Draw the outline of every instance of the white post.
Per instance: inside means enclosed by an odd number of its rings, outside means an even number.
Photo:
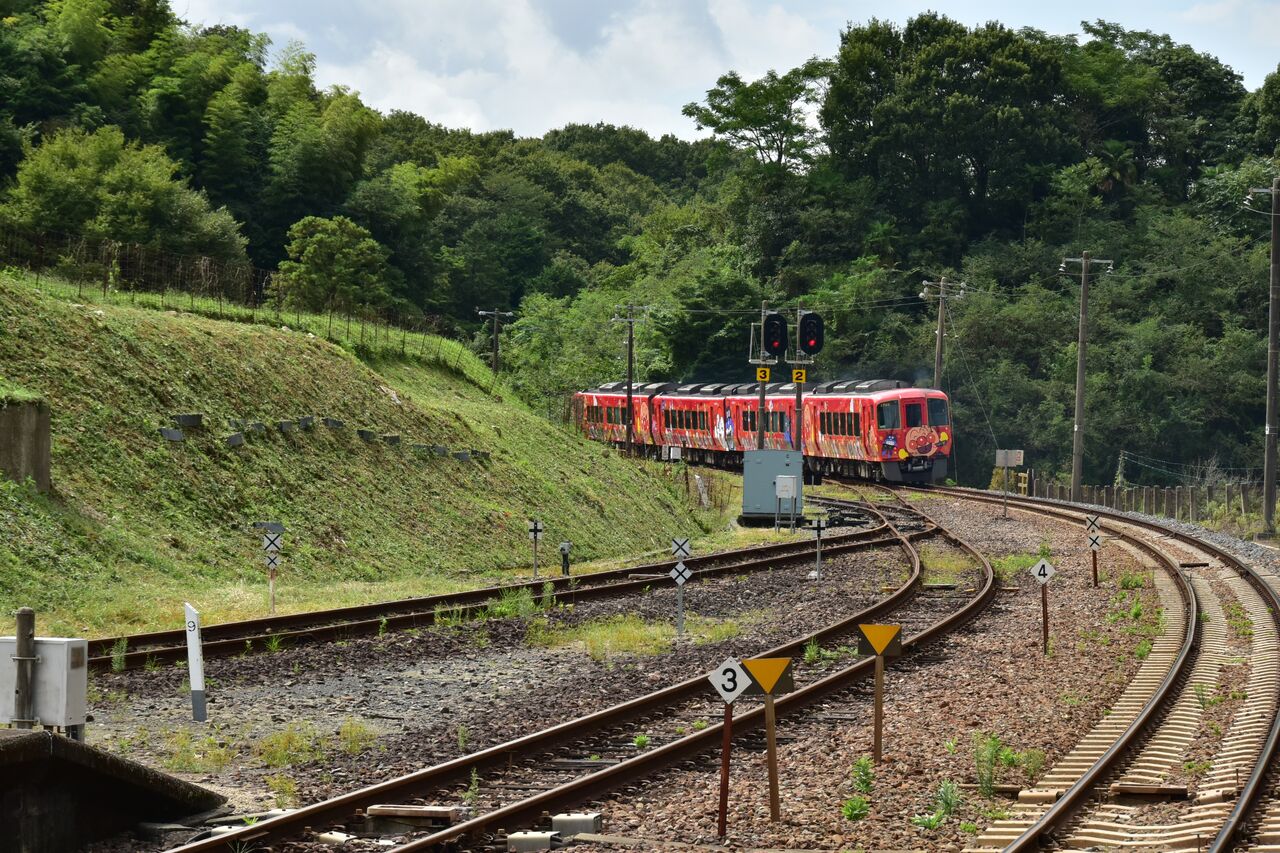
[[[191,688],[193,719],[198,722],[207,722],[207,706],[205,694],[201,632],[198,612],[188,603],[184,603],[185,621],[188,656],[188,666]]]
[[[684,618],[683,595],[683,584],[677,584],[677,620],[676,627],[678,637],[683,637],[684,633]]]
[[[538,539],[536,536],[533,540],[533,575],[534,579],[538,579],[539,575],[538,564]]]
[[[821,541],[822,527],[818,526],[815,531],[816,537],[816,580],[820,582],[821,578],[821,568],[822,564],[821,555]]]

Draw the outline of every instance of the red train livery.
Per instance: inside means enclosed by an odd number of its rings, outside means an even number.
[[[895,380],[843,380],[817,384],[802,394],[803,445],[808,471],[818,474],[840,474],[896,482],[941,482],[947,478],[954,439],[947,396],[940,390],[915,388]],[[686,460],[730,467],[741,467],[743,451],[757,448],[758,383],[712,384],[638,383],[633,388],[633,440],[648,456],[659,457],[663,448],[679,447]],[[627,439],[626,382],[615,382],[575,394],[574,416],[583,433],[592,439],[623,445]],[[795,385],[775,383],[766,386],[765,443],[769,449],[793,449]]]

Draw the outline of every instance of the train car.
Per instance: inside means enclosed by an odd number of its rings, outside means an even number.
[[[794,386],[789,384],[774,383],[766,385],[766,394],[764,420],[766,449],[793,450],[793,425],[795,409]],[[756,420],[759,409],[759,386],[756,382],[736,385],[726,397],[727,405],[736,434],[736,447],[738,451],[758,449],[758,425]]]
[[[948,477],[951,448],[954,441],[947,396],[939,390],[914,388],[892,379],[825,383],[804,398],[806,463],[819,473],[835,473],[896,482],[942,482]]]
[[[954,440],[947,395],[939,390],[915,388],[897,380],[844,380],[818,384],[802,396],[802,441],[807,471],[816,476],[839,474],[892,482],[939,483],[948,477]],[[657,458],[670,456],[669,448],[680,447],[682,459],[740,469],[743,451],[758,447],[759,386],[755,383],[700,384],[646,383],[633,386],[633,440],[644,454]],[[575,395],[574,414],[581,430],[590,438],[619,445],[626,443],[626,384],[617,382]],[[766,386],[764,420],[766,449],[794,449],[795,385],[775,383]]]

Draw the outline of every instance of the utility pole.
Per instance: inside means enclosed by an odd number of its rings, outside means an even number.
[[[935,295],[930,290],[931,286],[937,288],[936,296],[938,308],[935,350],[933,387],[941,390],[943,363],[946,302],[949,298],[961,299],[966,295],[968,285],[963,282],[949,282],[944,275],[936,282],[926,280],[922,282],[923,289],[920,293],[920,299],[927,299]]]
[[[1081,288],[1078,335],[1078,342],[1072,458],[1071,501],[1078,502],[1082,500],[1082,468],[1083,462],[1085,414],[1084,406],[1087,333],[1087,313],[1089,278],[1092,264],[1107,264],[1109,274],[1114,266],[1114,261],[1091,258],[1090,253],[1084,250],[1079,258],[1065,258],[1059,268],[1059,273],[1066,274],[1066,263],[1079,263],[1081,267]]]
[[[491,369],[496,374],[499,369],[499,335],[500,319],[503,317],[509,318],[514,316],[514,312],[503,312],[496,308],[492,311],[484,311],[477,308],[477,314],[486,317],[492,316],[493,320],[491,359]]]
[[[1277,384],[1280,379],[1280,177],[1276,177],[1270,188],[1252,188],[1245,200],[1246,208],[1253,210],[1249,205],[1251,194],[1269,193],[1271,198],[1270,226],[1269,326],[1268,335],[1266,410],[1264,457],[1263,533],[1270,536],[1275,534],[1274,516],[1276,497],[1277,459]]]
[[[626,423],[626,447],[628,456],[634,455],[634,419],[633,397],[634,375],[634,339],[635,323],[643,322],[643,318],[636,316],[635,311],[637,307],[633,303],[626,306],[627,314],[626,318],[615,316],[611,322],[624,322],[628,325],[627,342],[627,352],[626,407],[625,411]]]

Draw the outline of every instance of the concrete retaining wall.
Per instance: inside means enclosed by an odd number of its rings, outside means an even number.
[[[48,492],[50,488],[50,408],[46,402],[0,402],[0,471],[12,479],[21,482],[28,478],[33,479],[39,491]]]

